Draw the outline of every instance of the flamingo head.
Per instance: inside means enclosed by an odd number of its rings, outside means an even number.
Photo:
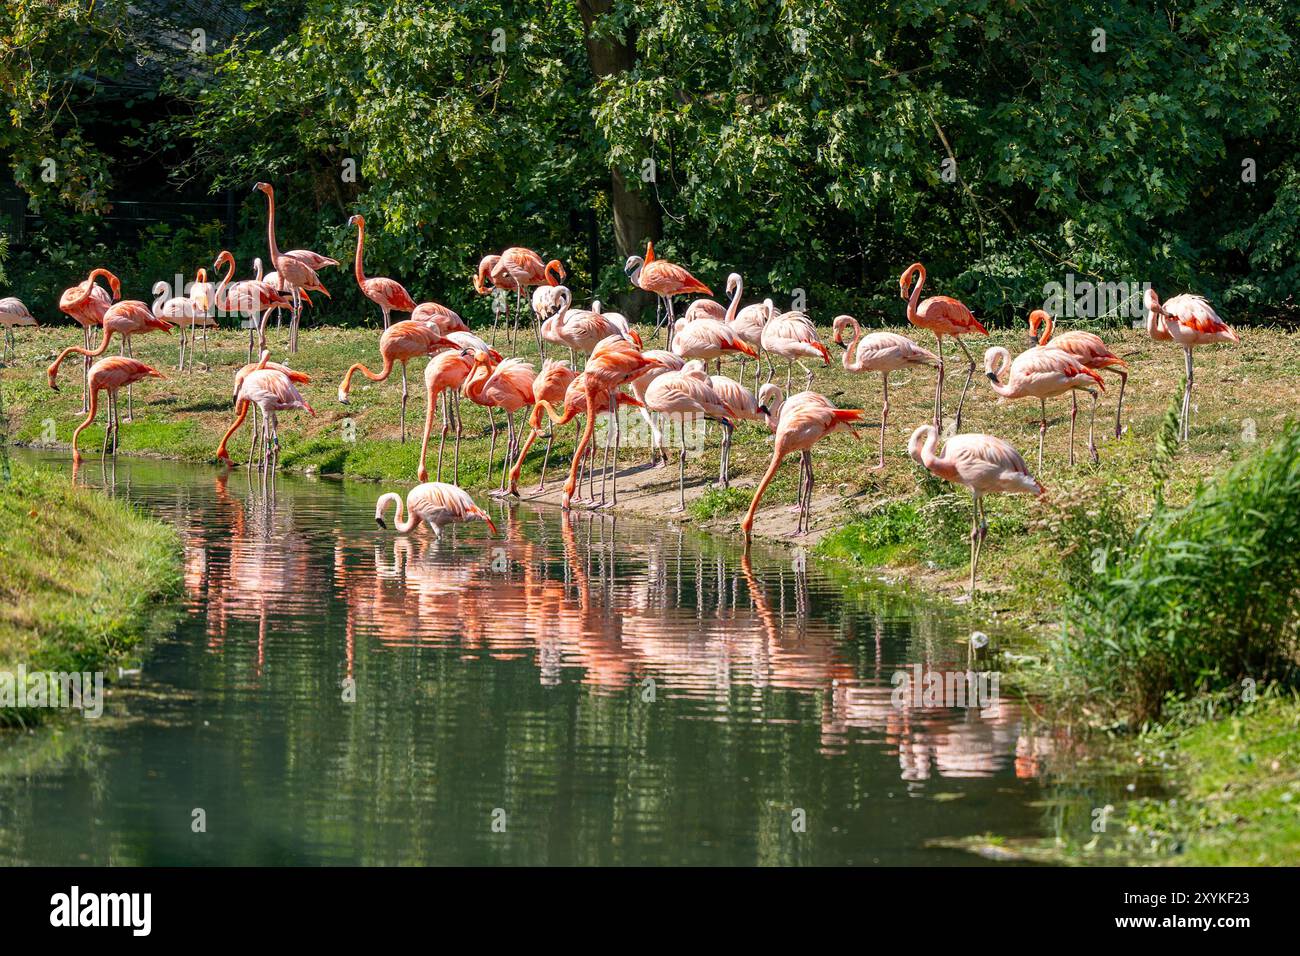
[[[844,333],[854,321],[852,317],[847,315],[839,315],[834,318],[833,323],[833,339],[835,343],[847,348],[843,338]]]
[[[488,277],[500,260],[500,255],[490,255],[485,257],[480,262],[474,280],[474,287],[477,293],[481,295],[486,294],[494,285],[488,282]]]
[[[348,221],[348,226],[357,226],[363,228],[365,224],[364,216],[357,214],[353,214]]]
[[[908,450],[909,456],[919,463],[922,463],[922,449],[937,435],[935,427],[931,424],[925,424],[916,428],[910,437],[908,443]]]
[[[1031,312],[1028,318],[1029,330],[1028,342],[1030,345],[1039,344],[1039,339],[1040,329],[1046,324],[1050,324],[1051,320],[1049,315],[1046,311],[1039,309]]]
[[[645,260],[640,256],[633,255],[628,257],[625,263],[624,271],[627,276],[635,282],[636,277],[642,269]]]
[[[260,191],[269,197],[273,197],[273,188],[270,183],[263,182],[259,182],[254,185],[253,191]]]
[[[921,263],[917,262],[907,267],[900,277],[900,298],[905,300],[909,298],[910,291],[912,284],[913,278],[919,273],[924,281],[925,272],[924,267]]]
[[[742,278],[740,274],[734,272],[728,275],[726,283],[726,294],[729,296],[734,296],[738,289],[742,287]]]
[[[119,278],[115,275],[109,274],[108,278],[113,301],[118,301],[121,297],[121,283]]]
[[[562,263],[558,260],[552,260],[546,264],[544,271],[548,286],[557,286],[567,278],[567,274]]]
[[[1155,290],[1149,287],[1144,294],[1144,306],[1150,312],[1156,315],[1167,315],[1163,307]]]
[[[219,269],[226,265],[234,266],[234,256],[227,250],[222,250],[214,262],[214,269]]]

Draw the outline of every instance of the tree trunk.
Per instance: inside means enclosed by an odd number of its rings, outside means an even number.
[[[630,188],[620,171],[613,169],[610,180],[610,203],[613,215],[615,249],[620,260],[632,255],[643,255],[646,241],[661,238],[661,220],[658,206],[638,192]],[[635,63],[635,36],[626,35],[617,41],[602,37],[594,37],[592,32],[595,21],[611,9],[613,0],[578,0],[577,5],[584,27],[584,39],[590,65],[597,79],[628,71]],[[643,310],[654,301],[654,296],[634,288],[630,288],[618,297],[618,308],[634,320],[639,319]]]

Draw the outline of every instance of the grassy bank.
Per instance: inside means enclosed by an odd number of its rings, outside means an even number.
[[[73,487],[65,478],[14,464],[11,479],[0,484],[0,569],[0,670],[13,672],[21,663],[29,671],[107,671],[119,663],[142,636],[150,608],[160,595],[174,591],[180,583],[179,546],[175,531],[125,505],[91,491]],[[0,724],[28,723],[50,712],[31,708],[25,711],[0,710]]]

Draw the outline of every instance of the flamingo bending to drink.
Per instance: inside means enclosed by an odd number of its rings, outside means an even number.
[[[395,530],[402,534],[410,533],[422,522],[432,529],[436,537],[441,537],[443,527],[449,524],[479,520],[484,522],[495,536],[497,529],[489,515],[464,491],[457,486],[438,482],[425,482],[411,489],[406,496],[406,517],[403,516],[402,498],[399,494],[391,492],[381,495],[376,503],[375,519],[378,527],[386,529],[384,515],[390,503],[396,505]]]

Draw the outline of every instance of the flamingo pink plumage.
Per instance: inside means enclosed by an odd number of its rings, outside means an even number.
[[[949,296],[934,296],[919,302],[922,288],[926,281],[926,269],[919,261],[909,266],[900,277],[900,297],[907,300],[907,318],[913,325],[930,331],[936,336],[938,364],[934,417],[936,430],[942,426],[942,393],[945,370],[943,350],[943,337],[953,337],[968,360],[968,375],[963,387],[956,412],[954,430],[960,431],[962,411],[965,397],[974,373],[975,361],[959,336],[970,334],[988,335],[987,331],[962,302]]]
[[[669,261],[655,258],[652,242],[648,242],[646,256],[631,256],[626,260],[624,271],[634,286],[656,295],[666,308],[665,315],[671,335],[676,322],[671,298],[680,294],[693,294],[712,295],[711,289],[695,277],[685,268]],[[657,317],[656,332],[660,326]]]
[[[380,354],[383,362],[382,370],[377,374],[362,363],[355,363],[347,370],[338,390],[338,401],[345,404],[349,401],[350,385],[354,373],[361,371],[370,381],[381,382],[388,378],[395,364],[400,362],[402,367],[402,394],[400,418],[400,429],[401,441],[405,441],[405,415],[408,399],[407,364],[410,359],[423,355],[431,355],[442,349],[456,347],[454,341],[443,336],[432,326],[426,323],[412,320],[403,320],[393,324],[382,333],[379,343]]]
[[[254,190],[263,192],[268,201],[268,218],[267,223],[268,245],[271,263],[282,285],[288,286],[292,294],[292,314],[289,339],[290,352],[297,352],[297,337],[301,308],[301,296],[306,290],[315,289],[329,296],[315,271],[324,265],[338,265],[337,261],[307,250],[296,250],[282,254],[278,247],[275,224],[276,202],[273,188],[270,183],[260,182],[255,185]]]
[[[1047,425],[1045,398],[1060,396],[1078,389],[1088,391],[1094,396],[1093,408],[1095,417],[1096,395],[1092,388],[1094,384],[1104,393],[1104,383],[1099,374],[1068,353],[1052,347],[1034,347],[1020,354],[1012,362],[1007,349],[997,346],[987,349],[984,356],[985,371],[995,393],[1006,399],[1039,397],[1041,410],[1038,466],[1041,472],[1043,445]],[[1074,438],[1077,403],[1071,418],[1070,445],[1070,464],[1074,465]],[[1095,461],[1097,454],[1090,425],[1089,446]],[[1010,364],[1006,384],[1000,382],[1001,371]]]
[[[1119,376],[1121,383],[1118,399],[1115,426],[1115,437],[1119,438],[1122,433],[1122,405],[1128,374],[1126,362],[1112,352],[1102,339],[1096,334],[1080,330],[1069,330],[1053,338],[1054,320],[1045,310],[1034,310],[1029,314],[1030,340],[1041,346],[1051,346],[1072,355],[1084,365],[1096,371],[1107,370]],[[1077,400],[1072,393],[1072,400]]]
[[[830,353],[820,340],[811,319],[804,312],[794,310],[771,317],[762,328],[761,341],[763,350],[787,359],[787,391],[790,387],[792,366],[796,361],[807,374],[805,387],[811,383],[814,373],[803,363],[803,359],[821,359],[827,368],[830,364]],[[768,382],[772,376],[772,371],[769,367]]]
[[[424,322],[437,328],[440,333],[445,336],[454,331],[468,331],[469,327],[457,312],[439,303],[430,301],[418,304],[411,313],[411,320]]]
[[[425,463],[429,438],[431,433],[435,403],[441,398],[444,404],[442,416],[443,422],[440,438],[436,479],[440,481],[445,440],[452,420],[456,420],[456,429],[454,453],[454,482],[458,483],[459,453],[461,429],[458,412],[459,406],[459,391],[472,369],[472,362],[457,349],[438,352],[426,366],[424,376],[426,391],[426,416],[417,475],[419,482],[427,481],[428,475]]]
[[[723,375],[712,375],[709,380],[713,390],[732,413],[733,421],[753,421],[762,423],[767,430],[768,415],[754,394],[741,383]],[[725,430],[721,452],[719,483],[724,488],[729,487],[729,467],[732,436],[732,430]]]
[[[248,359],[252,359],[254,344],[254,329],[256,326],[260,349],[265,351],[265,335],[266,321],[272,309],[293,308],[293,299],[288,299],[273,285],[260,278],[231,282],[236,266],[234,256],[227,250],[222,250],[214,262],[214,269],[220,269],[223,265],[227,267],[216,288],[214,298],[218,309],[225,313],[243,316],[247,321],[249,330]]]
[[[363,259],[365,236],[365,218],[360,214],[349,217],[348,224],[357,226],[358,231],[354,267],[356,281],[364,295],[373,302],[380,306],[385,330],[390,327],[390,313],[394,311],[413,313],[417,305],[404,287],[394,279],[382,277],[367,277],[364,272]]]
[[[121,285],[119,279],[107,269],[96,267],[83,282],[64,290],[60,297],[59,309],[81,325],[83,332],[83,348],[91,349],[91,328],[101,326],[104,315],[112,304],[121,297]],[[87,393],[89,373],[91,362],[89,357],[84,357],[83,364],[82,412],[87,411]],[[107,278],[112,291],[111,295],[96,283],[97,278]]]
[[[680,370],[665,373],[654,378],[645,391],[645,405],[648,411],[680,422],[683,426],[688,419],[694,422],[709,420],[719,423],[724,429],[724,448],[729,442],[729,437],[734,425],[734,413],[715,390],[701,360],[690,360]],[[679,450],[679,511],[685,510],[684,487],[684,468],[687,442],[683,438]]]
[[[1046,490],[1030,473],[1022,456],[1008,443],[994,436],[976,433],[955,435],[948,439],[942,456],[937,454],[938,430],[932,425],[922,425],[915,430],[909,440],[908,448],[910,456],[938,478],[966,486],[972,493],[974,504],[974,516],[971,534],[970,593],[974,593],[976,571],[980,552],[987,530],[983,507],[983,496],[995,493],[1027,493],[1041,496]]]
[[[235,419],[224,434],[216,452],[216,459],[229,463],[230,459],[227,449],[228,441],[244,421],[251,405],[250,400],[240,398],[244,380],[253,372],[262,369],[274,370],[284,375],[294,384],[309,384],[312,378],[306,373],[275,362],[270,362],[270,352],[263,349],[259,362],[246,364],[237,371],[234,378],[234,396],[233,401],[236,406],[237,414]],[[255,426],[252,447],[256,447],[258,435]],[[250,449],[250,462],[252,455],[252,449]]]
[[[521,447],[509,475],[508,493],[518,497],[518,483],[524,459],[540,433],[542,418],[546,404],[554,406],[563,402],[572,383],[578,375],[567,362],[546,359],[533,381],[534,406],[529,416],[530,432]],[[554,423],[548,423],[549,431],[538,488],[539,492],[544,490],[546,468],[554,437]]]
[[[536,374],[534,367],[518,358],[508,358],[496,364],[486,351],[476,351],[473,356],[473,368],[461,391],[476,404],[490,409],[499,407],[506,416],[508,432],[501,481],[496,495],[504,495],[506,491],[506,477],[509,465],[518,449],[515,421],[519,409],[535,404],[533,385]],[[492,447],[489,454],[489,475],[494,451]]]
[[[1173,341],[1184,349],[1185,357],[1185,383],[1180,420],[1181,440],[1188,440],[1190,435],[1191,393],[1194,377],[1192,349],[1197,346],[1214,343],[1239,343],[1239,335],[1223,321],[1204,297],[1191,294],[1181,294],[1161,303],[1155,290],[1148,288],[1144,297],[1147,314],[1147,331],[1151,338],[1158,341]]]
[[[395,529],[402,534],[410,533],[422,522],[432,529],[436,537],[441,537],[442,529],[447,524],[479,520],[487,524],[493,535],[498,532],[488,513],[474,503],[469,495],[457,486],[438,482],[425,482],[407,492],[406,503],[407,515],[403,517],[401,495],[391,492],[381,495],[376,504],[375,519],[379,528],[386,528],[384,515],[390,502],[396,505]]]
[[[121,387],[130,385],[134,382],[149,377],[166,378],[163,374],[150,366],[126,356],[111,356],[95,362],[90,371],[89,381],[88,414],[73,432],[72,443],[74,469],[83,460],[78,447],[78,440],[81,433],[96,417],[99,391],[106,391],[108,395],[108,411],[109,421],[105,431],[105,449],[108,449],[110,433],[112,437],[112,452],[116,452],[119,423],[117,413],[117,394]]]

